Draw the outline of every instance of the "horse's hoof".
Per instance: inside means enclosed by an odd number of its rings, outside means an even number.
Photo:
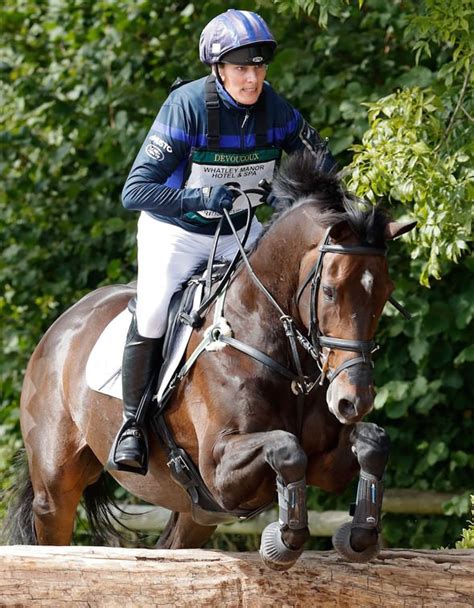
[[[261,538],[261,544],[259,553],[264,564],[268,567],[275,570],[286,570],[292,567],[298,559],[303,551],[303,548],[296,550],[289,549],[284,543],[281,536],[280,526],[278,522],[273,522],[266,527],[263,532]]]
[[[376,544],[370,545],[362,551],[355,551],[352,547],[350,543],[352,525],[351,521],[344,524],[337,530],[332,539],[333,546],[340,556],[349,561],[363,563],[372,560],[380,552],[381,548],[380,537],[378,537]]]

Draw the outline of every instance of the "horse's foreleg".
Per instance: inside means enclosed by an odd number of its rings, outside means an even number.
[[[343,491],[359,470],[359,465],[356,456],[352,449],[351,434],[354,428],[352,425],[341,427],[337,443],[333,449],[309,455],[307,474],[307,479],[308,485],[315,486],[327,492],[334,493],[339,493]]]
[[[388,459],[390,447],[390,441],[385,431],[373,423],[357,423],[350,435],[350,440],[353,452],[357,458],[360,468],[360,474],[353,520],[339,529],[333,540],[335,547],[341,555],[352,561],[367,561],[376,555],[380,549],[378,541],[381,528],[381,510],[383,495],[383,484],[382,480]]]
[[[193,521],[191,513],[183,513],[173,512],[156,545],[157,549],[169,549],[200,548],[209,539],[215,530],[217,526],[203,526]]]
[[[242,505],[252,496],[260,496],[267,494],[268,498],[260,499],[263,503],[274,494],[274,486],[265,485],[264,480],[268,475],[268,466],[276,473],[280,523],[276,522],[267,527],[262,536],[261,554],[264,561],[270,567],[281,570],[290,568],[297,560],[309,535],[306,502],[306,482],[305,478],[307,458],[297,439],[293,434],[283,431],[272,431],[265,433],[257,433],[227,436],[216,445],[214,455],[218,463],[215,476],[215,487],[223,505],[230,510]]]

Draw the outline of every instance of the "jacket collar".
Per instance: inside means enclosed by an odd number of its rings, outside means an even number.
[[[216,89],[218,94],[220,98],[223,102],[226,107],[236,109],[240,111],[247,111],[252,110],[255,106],[255,104],[251,105],[247,105],[241,104],[235,100],[233,98],[227,91],[221,82],[219,78],[216,78]]]

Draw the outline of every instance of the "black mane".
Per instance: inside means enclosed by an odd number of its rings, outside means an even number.
[[[355,234],[360,240],[362,244],[381,247],[385,244],[384,232],[385,226],[390,220],[388,214],[378,205],[373,205],[346,191],[343,186],[341,173],[336,171],[328,173],[322,170],[324,151],[316,155],[306,150],[288,156],[282,163],[273,181],[273,191],[279,200],[277,210],[269,224],[265,227],[265,231],[294,207],[301,205],[311,205],[317,208],[319,215],[318,221],[323,226],[330,226],[346,220]]]

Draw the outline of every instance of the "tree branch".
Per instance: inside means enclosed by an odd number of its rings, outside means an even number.
[[[445,132],[445,135],[441,143],[445,143],[448,141],[452,131],[454,127],[454,122],[457,115],[462,105],[468,86],[469,79],[470,75],[470,63],[469,61],[466,67],[466,72],[464,80],[458,101],[455,108],[453,112],[449,123]]]

